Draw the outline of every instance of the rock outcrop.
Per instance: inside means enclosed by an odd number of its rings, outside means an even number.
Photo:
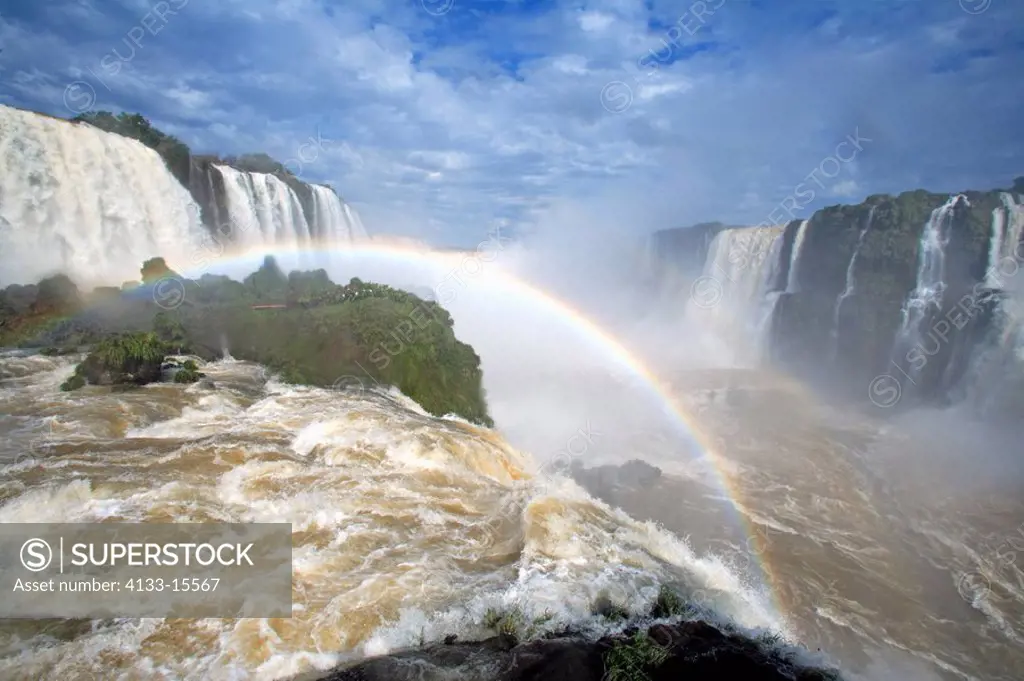
[[[1010,346],[1021,341],[1021,304],[1003,304],[1024,290],[1017,275],[1024,261],[1022,241],[1024,177],[1009,189],[948,195],[916,190],[895,196],[874,195],[859,204],[830,206],[817,211],[807,220],[788,223],[770,254],[773,261],[756,274],[765,280],[750,288],[756,298],[747,308],[768,311],[767,332],[759,334],[763,357],[781,368],[864,399],[872,380],[882,375],[898,384],[902,407],[922,403],[945,403],[965,397],[977,383],[978,356],[992,356],[999,367],[1013,365]],[[688,283],[701,273],[709,251],[708,241],[724,227],[706,223],[684,230],[675,229],[656,233],[649,242],[657,253],[645,274],[660,281],[660,296],[689,297]],[[728,261],[741,271],[750,254],[729,253]],[[1022,374],[1019,365],[1003,373]]]
[[[319,676],[307,677],[324,681],[439,681],[457,678],[461,681],[674,681],[720,681],[724,679],[739,679],[743,681],[839,681],[840,677],[835,670],[802,666],[768,640],[755,640],[701,621],[687,621],[676,624],[659,624],[592,641],[568,634],[511,646],[498,637],[479,642],[440,644],[372,659]]]

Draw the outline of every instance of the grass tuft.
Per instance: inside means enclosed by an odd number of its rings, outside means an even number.
[[[638,631],[629,639],[618,642],[604,655],[605,674],[602,681],[650,681],[648,671],[659,666],[669,658],[669,652],[650,638],[646,632]]]

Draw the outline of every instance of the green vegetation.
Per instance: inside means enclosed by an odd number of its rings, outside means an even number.
[[[757,637],[757,640],[767,646],[776,646],[784,640],[780,634],[773,632],[764,632]]]
[[[77,347],[56,347],[50,346],[42,349],[39,353],[45,356],[53,357],[57,356],[65,356],[73,354],[79,351]]]
[[[160,380],[161,366],[167,349],[166,345],[153,333],[127,333],[112,335],[100,341],[77,367],[74,376],[62,386],[62,390],[72,390],[86,383],[96,385],[142,385]]]
[[[0,291],[0,346],[17,345],[20,340],[37,334],[49,327],[59,323],[64,318],[74,314],[82,308],[87,301],[79,292],[77,287],[66,275],[60,274],[42,279],[38,284],[26,286],[12,285]],[[70,338],[60,344],[68,345],[79,344],[77,340]]]
[[[193,360],[186,360],[179,369],[175,372],[173,382],[181,384],[194,383],[207,375],[198,370],[198,367]]]
[[[165,346],[154,333],[131,333],[122,335],[115,335],[100,342],[90,354],[107,366],[124,366],[131,369],[150,362],[161,362],[165,354]]]
[[[525,623],[524,615],[519,607],[514,607],[506,611],[499,611],[495,609],[488,609],[484,617],[484,626],[495,631],[499,637],[513,644],[519,641],[521,632]]]
[[[188,336],[179,316],[175,313],[162,310],[156,314],[153,320],[153,329],[158,338],[169,348],[174,348],[177,354],[182,354],[188,350]]]
[[[170,268],[162,257],[154,257],[144,262],[141,269],[142,284],[153,284],[169,277],[180,278],[182,277]]]
[[[514,645],[519,642],[531,640],[537,637],[542,627],[554,618],[554,614],[548,611],[528,622],[525,615],[519,606],[514,606],[507,610],[501,610],[494,608],[489,608],[485,613],[482,624],[486,628],[492,630],[508,645]]]
[[[662,585],[651,612],[652,617],[659,618],[668,618],[688,614],[693,610],[693,606],[688,605],[677,592],[666,585]]]
[[[611,650],[605,653],[604,660],[606,673],[604,678],[608,681],[649,681],[650,677],[647,672],[663,664],[669,657],[669,651],[659,645],[644,631],[637,631],[631,638],[624,641],[617,641]]]
[[[10,287],[0,293],[0,308],[5,316],[0,324],[0,344],[29,347],[97,345],[83,364],[83,380],[69,379],[68,389],[87,384],[137,384],[159,380],[159,365],[166,354],[194,354],[204,359],[218,358],[226,341],[233,357],[265,364],[292,383],[339,388],[345,384],[395,386],[434,415],[455,414],[477,424],[493,425],[486,409],[479,358],[470,346],[456,339],[453,320],[444,308],[406,292],[353,278],[346,286],[332,283],[324,270],[284,273],[273,258],[267,258],[259,269],[239,283],[223,276],[206,275],[196,282],[179,277],[161,257],[143,263],[140,287],[82,297],[67,277],[51,278],[34,287]],[[185,295],[179,306],[169,310],[156,304],[162,282],[168,277],[177,278]],[[179,371],[177,381],[192,381],[202,376],[193,371]]]
[[[88,383],[84,374],[84,368],[82,364],[79,364],[76,368],[72,376],[62,383],[60,387],[60,391],[69,392],[83,387]]]
[[[434,415],[457,414],[472,422],[492,426],[483,395],[480,361],[472,347],[456,339],[450,314],[439,305],[399,290],[354,279],[342,286],[332,284],[323,271],[284,274],[270,257],[259,270],[246,278],[241,286],[225,278],[197,286],[210,303],[180,307],[180,319],[189,336],[191,350],[202,356],[204,350],[219,350],[222,338],[227,338],[233,357],[261,363],[280,372],[286,381],[331,388],[346,377],[364,385],[394,385]],[[251,304],[279,304],[284,308],[253,309]]]
[[[671,587],[663,585],[649,611],[628,615],[625,607],[613,604],[606,595],[597,596],[591,608],[592,613],[604,615],[610,611],[622,612],[623,622],[617,627],[618,633],[610,633],[594,641],[588,629],[562,628],[544,632],[541,627],[553,618],[550,611],[530,622],[520,605],[487,608],[480,623],[495,635],[483,643],[509,650],[528,643],[529,656],[535,660],[525,678],[575,678],[573,666],[593,654],[601,660],[604,681],[644,681],[697,678],[784,678],[805,681],[841,681],[838,669],[802,666],[796,659],[796,649],[785,645],[782,635],[765,631],[753,637],[728,624],[713,624],[700,619],[686,618],[675,623],[657,622],[652,620],[697,613],[699,609]],[[445,645],[454,644],[456,636],[445,637]],[[543,660],[546,649],[551,651],[550,660]]]
[[[594,604],[593,613],[614,622],[628,620],[630,616],[628,609],[623,605],[612,601],[605,596],[601,596]]]

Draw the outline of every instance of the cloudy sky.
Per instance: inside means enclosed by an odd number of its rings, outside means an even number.
[[[816,207],[921,187],[937,191],[1004,187],[1024,171],[1021,129],[1024,4],[1016,0],[479,0],[55,0],[24,2],[0,1],[0,102],[66,117],[86,109],[139,111],[199,152],[268,151],[307,180],[331,182],[359,209],[371,231],[410,235],[449,245],[475,245],[497,221],[525,229],[544,224],[587,230],[586,220],[599,220],[632,234],[713,219],[749,224],[808,216]]]

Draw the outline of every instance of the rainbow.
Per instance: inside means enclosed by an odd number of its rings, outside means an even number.
[[[218,270],[266,255],[334,254],[375,257],[434,265],[451,265],[461,267],[466,276],[471,277],[483,270],[487,270],[487,276],[544,310],[548,310],[566,321],[596,348],[639,379],[660,404],[683,435],[699,447],[702,456],[707,459],[721,488],[727,496],[750,543],[758,537],[758,528],[749,520],[750,516],[742,502],[739,488],[727,471],[726,460],[717,452],[711,435],[703,432],[696,418],[676,399],[670,386],[659,378],[643,360],[587,316],[564,301],[490,263],[497,257],[488,251],[468,252],[427,250],[424,245],[378,240],[360,243],[320,243],[311,247],[302,245],[265,247],[233,252],[209,261],[204,268],[181,271],[185,277],[194,278],[214,269]],[[777,586],[778,582],[765,556],[761,555],[757,563],[774,606],[780,615],[785,612]],[[474,253],[479,253],[474,270],[463,266]]]

